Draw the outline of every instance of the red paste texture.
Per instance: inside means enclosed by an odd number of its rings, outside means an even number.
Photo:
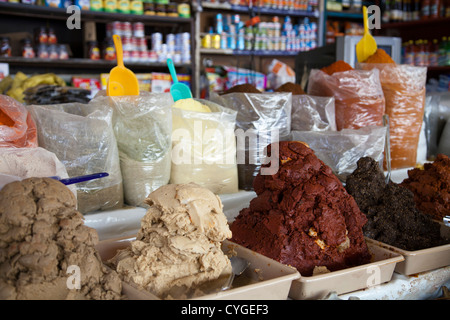
[[[408,177],[400,184],[413,192],[416,205],[423,213],[430,215],[433,219],[442,220],[445,215],[450,215],[450,158],[443,154],[438,154],[435,161],[432,163],[425,163],[423,170],[416,168],[408,171]]]
[[[328,270],[333,271],[367,263],[371,260],[364,238],[362,229],[367,220],[366,216],[361,212],[352,196],[348,193],[329,167],[316,157],[313,151],[303,143],[294,141],[283,141],[278,143],[279,149],[279,171],[274,175],[256,175],[253,184],[257,197],[252,200],[249,207],[242,210],[231,225],[233,241],[261,254],[280,262],[297,268],[303,276],[310,276],[316,266],[325,266]],[[271,149],[272,145],[267,147],[269,155]]]

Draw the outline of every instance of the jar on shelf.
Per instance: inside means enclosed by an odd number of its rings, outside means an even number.
[[[56,44],[52,44],[48,46],[49,55],[49,59],[59,59],[59,55],[58,46]]]
[[[34,58],[35,56],[35,52],[32,46],[31,41],[31,40],[27,38],[22,40],[22,57],[27,58]]]
[[[2,37],[0,41],[0,57],[10,57],[11,55],[11,48],[10,41],[8,37]]]
[[[103,59],[110,61],[112,61],[116,59],[116,55],[114,43],[112,39],[108,38],[107,40],[106,38],[103,47]]]
[[[48,34],[47,43],[50,44],[56,44],[57,42],[57,37],[55,33],[53,28],[49,28],[48,30]]]
[[[69,58],[69,54],[67,49],[66,46],[67,45],[62,44],[60,45],[59,46],[59,59],[64,60],[68,59]]]
[[[48,40],[48,35],[46,27],[42,26],[43,27],[36,28],[35,31],[35,43],[38,44],[46,44]]]
[[[156,14],[155,9],[155,3],[154,5],[153,0],[144,0],[143,6],[144,12],[144,14],[149,15],[154,15]]]
[[[46,44],[42,43],[38,45],[37,50],[37,57],[39,58],[46,59],[50,56],[49,55],[48,49]]]
[[[178,17],[178,14],[177,3],[168,3],[166,7],[166,16],[171,17]]]
[[[88,58],[92,60],[99,60],[100,58],[100,50],[98,46],[98,42],[96,41],[89,41],[88,44]]]
[[[158,2],[155,6],[155,14],[158,16],[166,16],[166,5],[164,4],[158,4]]]

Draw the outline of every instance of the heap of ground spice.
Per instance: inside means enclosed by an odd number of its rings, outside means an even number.
[[[368,59],[363,62],[365,63],[393,63],[395,64],[394,60],[382,49],[378,48],[374,54],[368,57]]]
[[[244,83],[246,84],[241,84],[234,86],[227,90],[222,93],[223,96],[223,94],[234,93],[262,93],[256,87],[248,83]]]
[[[282,85],[275,90],[273,91],[278,92],[290,92],[294,95],[301,95],[306,94],[301,85],[290,82],[287,82]]]
[[[440,224],[432,220],[431,217],[421,212],[417,207],[414,200],[414,195],[411,191],[397,183],[391,181],[386,185],[384,175],[375,160],[369,157],[362,157],[357,162],[357,167],[354,172],[347,177],[345,188],[354,199],[358,205],[361,211],[365,213],[368,220],[363,229],[365,236],[405,250],[414,251],[450,243],[450,239],[442,238],[440,232]]]
[[[340,60],[326,67],[324,67],[320,70],[330,75],[331,75],[335,73],[336,72],[341,72],[351,70],[353,70],[353,68],[347,63],[344,61]]]
[[[450,158],[443,154],[439,154],[433,163],[425,163],[423,169],[415,168],[408,171],[408,178],[401,183],[401,186],[405,187],[413,192],[416,205],[422,212],[437,220],[442,220],[445,215],[450,215]]]

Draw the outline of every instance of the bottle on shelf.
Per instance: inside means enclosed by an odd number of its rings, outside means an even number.
[[[414,65],[414,44],[413,40],[410,40],[404,44],[404,47],[403,64]]]
[[[439,46],[438,40],[437,39],[433,39],[430,47],[428,59],[429,63],[428,65],[431,66],[437,66],[438,64]]]
[[[444,66],[446,65],[447,55],[447,37],[445,36],[441,38],[441,42],[439,43],[438,56],[438,65],[440,66]]]
[[[390,0],[381,0],[381,4],[382,16],[381,18],[383,23],[389,23],[390,21]]]
[[[430,16],[430,0],[422,0],[421,3],[421,18],[424,19],[428,19]]]

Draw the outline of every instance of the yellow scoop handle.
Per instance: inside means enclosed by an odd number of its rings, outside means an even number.
[[[367,7],[363,5],[363,14],[364,30],[364,34],[361,40],[357,43],[356,48],[356,53],[358,62],[362,62],[366,60],[373,54],[376,52],[377,48],[376,40],[373,38],[369,31],[368,24]]]
[[[113,35],[114,45],[115,43],[116,52],[117,66],[110,70],[109,78],[107,88],[107,95],[110,96],[137,95],[139,95],[139,85],[138,80],[135,74],[130,70],[125,67],[123,61],[123,54],[122,43],[121,39],[119,35]]]

